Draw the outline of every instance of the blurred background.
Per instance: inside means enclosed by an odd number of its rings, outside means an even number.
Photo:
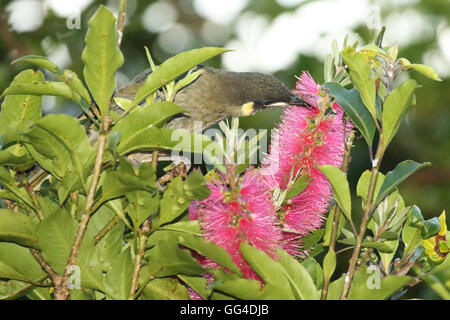
[[[185,50],[206,46],[221,46],[235,50],[208,61],[209,65],[235,71],[257,71],[275,74],[291,89],[295,84],[295,76],[307,69],[318,82],[323,82],[323,63],[325,55],[331,50],[331,40],[336,39],[341,46],[346,35],[363,45],[371,42],[384,24],[387,28],[383,45],[399,44],[399,55],[415,63],[423,63],[432,66],[444,81],[434,82],[416,73],[409,73],[409,77],[416,78],[423,87],[417,91],[417,105],[411,109],[394,142],[388,150],[382,165],[383,173],[393,169],[398,162],[409,158],[417,162],[432,161],[432,166],[417,173],[399,187],[407,205],[418,204],[426,218],[439,215],[443,209],[450,209],[450,0],[444,0],[251,0],[171,0],[149,1],[128,0],[124,39],[121,47],[125,57],[125,63],[117,75],[118,87],[123,85],[148,66],[143,46],[148,46],[156,62],[160,63],[171,56]],[[81,55],[88,20],[101,3],[117,14],[120,0],[99,1],[87,0],[0,0],[0,91],[4,90],[15,75],[28,66],[21,64],[10,65],[11,61],[23,55],[34,54],[47,56],[62,68],[69,68],[82,75]],[[367,148],[361,137],[353,151],[349,178],[354,187],[361,173],[370,167]],[[241,119],[241,127],[272,128],[280,119],[280,109]],[[78,107],[66,101],[46,96],[43,107],[45,113],[63,112],[75,115],[79,113]],[[437,297],[431,290],[418,286],[419,294],[423,299]]]

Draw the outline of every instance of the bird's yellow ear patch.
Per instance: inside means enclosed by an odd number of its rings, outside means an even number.
[[[243,104],[241,108],[241,113],[242,111],[243,116],[247,116],[251,115],[254,111],[254,102],[251,102]]]

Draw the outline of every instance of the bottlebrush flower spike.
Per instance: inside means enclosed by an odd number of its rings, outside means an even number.
[[[198,218],[206,238],[225,249],[230,255],[235,264],[240,268],[245,278],[252,279],[260,279],[243,258],[239,248],[242,242],[248,243],[274,257],[276,256],[276,249],[280,246],[282,238],[281,229],[276,219],[275,209],[268,189],[261,177],[252,169],[248,169],[233,188],[228,182],[230,177],[223,175],[207,183],[212,193],[207,199],[192,203],[190,207],[190,219]]]
[[[344,128],[342,108],[336,103],[332,104],[331,111],[327,104],[327,96],[322,94],[321,87],[315,83],[309,73],[303,72],[294,91],[303,99],[316,108],[310,109],[293,106],[286,108],[282,115],[282,121],[272,137],[272,143],[269,154],[262,169],[262,174],[270,187],[274,188],[278,183],[283,189],[293,167],[295,176],[299,170],[301,175],[308,174],[311,180],[307,188],[280,208],[284,227],[295,230],[301,235],[305,234],[320,227],[323,219],[323,214],[327,211],[332,194],[330,185],[326,177],[318,170],[316,166],[327,165],[341,166],[343,160],[345,145],[345,136],[351,129],[353,125],[349,124]]]

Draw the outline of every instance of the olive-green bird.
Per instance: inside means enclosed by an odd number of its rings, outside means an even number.
[[[287,87],[273,75],[253,72],[236,72],[226,71],[206,66],[198,66],[194,71],[201,71],[200,76],[176,93],[173,102],[188,112],[176,117],[166,125],[170,128],[180,128],[192,131],[194,127],[194,121],[201,121],[203,129],[207,128],[230,116],[236,117],[249,116],[259,111],[263,111],[276,107],[285,107],[291,105],[306,107],[311,107],[308,103],[289,91]],[[115,97],[133,99],[137,91],[151,72],[149,68],[133,79],[130,84],[117,91]],[[161,92],[158,99],[164,99]]]
[[[194,121],[201,121],[200,129],[205,129],[230,116],[239,117],[251,115],[259,111],[267,110],[276,107],[285,107],[290,105],[311,108],[309,104],[288,90],[286,86],[274,76],[266,74],[253,72],[231,72],[205,66],[197,66],[193,71],[201,71],[200,75],[192,82],[184,87],[175,94],[173,102],[188,112],[176,116],[167,123],[166,127],[176,129],[183,129],[194,132]],[[126,86],[120,89],[115,93],[114,97],[133,99],[137,91],[151,72],[150,68],[137,76]],[[152,153],[139,153],[129,156],[139,163],[152,161]],[[33,174],[32,180],[40,182],[46,174],[40,167],[37,175]],[[170,160],[165,153],[159,153],[158,160]],[[95,142],[97,132],[89,132],[89,139]],[[164,93],[160,91],[156,100],[164,100]],[[113,110],[124,113],[118,106],[114,106]]]

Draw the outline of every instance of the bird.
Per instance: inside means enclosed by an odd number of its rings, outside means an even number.
[[[274,75],[256,72],[233,72],[202,65],[199,65],[189,72],[200,71],[200,75],[192,82],[177,92],[173,99],[174,103],[187,111],[171,119],[167,124],[166,128],[182,129],[194,131],[194,121],[201,121],[203,130],[229,117],[240,117],[253,115],[257,112],[279,107],[283,108],[292,105],[309,108],[312,106],[292,92],[278,79]],[[138,75],[127,85],[116,92],[114,97],[133,99],[137,91],[151,73],[152,69],[147,69]],[[158,100],[164,100],[163,93],[158,92]]]
[[[229,117],[241,117],[253,115],[257,112],[263,111],[278,107],[296,106],[308,108],[313,108],[311,105],[293,93],[278,79],[273,75],[255,72],[233,72],[202,65],[198,65],[189,71],[189,73],[199,71],[199,76],[193,81],[176,92],[172,101],[187,112],[175,116],[166,123],[166,128],[179,129],[200,133],[205,129]],[[152,69],[146,69],[135,77],[126,85],[115,92],[112,98],[134,99],[137,92],[151,73]],[[153,162],[153,152],[139,152],[127,156],[129,160],[136,164],[147,162]],[[87,122],[88,139],[92,145],[98,138],[98,131],[88,129],[89,122]],[[40,183],[46,175],[42,168],[37,169],[38,174],[33,174],[32,180]],[[159,152],[157,156],[158,161],[179,161],[163,152]],[[158,90],[156,101],[165,101],[164,91]],[[124,112],[116,102],[111,109],[120,114]],[[182,80],[186,73],[175,80]],[[194,124],[200,121],[200,126]]]

